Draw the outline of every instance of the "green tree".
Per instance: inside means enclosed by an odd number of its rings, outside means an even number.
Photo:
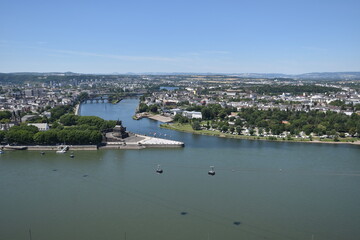
[[[304,131],[306,135],[310,135],[313,131],[313,125],[308,124],[304,126],[302,130]]]
[[[55,107],[50,110],[51,114],[51,121],[55,121],[57,120],[63,115],[67,113],[71,113],[73,109],[72,106],[66,105],[62,106],[59,106]]]
[[[69,131],[63,130],[59,131],[57,133],[57,138],[60,143],[64,143],[64,144],[68,143],[67,141],[68,139],[67,134],[68,136],[67,132]]]
[[[9,130],[6,134],[6,138],[8,142],[8,143],[15,144],[32,144],[33,142],[33,135],[35,134],[30,131],[19,129],[21,130]]]
[[[5,131],[0,130],[0,143],[4,141],[6,133]]]
[[[100,144],[102,141],[102,134],[98,131],[92,131],[90,134],[89,143],[92,144]]]
[[[201,128],[199,121],[193,121],[192,126],[193,130],[200,130]]]
[[[235,125],[241,127],[243,126],[243,121],[239,118],[238,117],[235,121]]]
[[[263,128],[259,128],[258,130],[258,134],[261,135],[263,135]]]
[[[180,124],[188,123],[189,121],[189,119],[187,117],[183,116],[180,114],[176,114],[174,118],[174,121],[177,122],[182,123]]]
[[[228,126],[224,125],[221,127],[221,131],[223,132],[227,132],[229,128]]]
[[[225,119],[226,115],[227,117],[227,113],[224,109],[220,111],[218,115],[219,118],[221,119]]]
[[[14,126],[9,129],[9,131],[17,131],[21,130],[28,131],[34,134],[38,132],[39,130],[36,126],[24,124],[22,124],[18,126]]]
[[[140,114],[142,112],[147,112],[148,110],[148,106],[144,103],[140,103],[139,106],[139,110]]]
[[[87,100],[89,97],[88,93],[86,92],[81,92],[78,97],[79,98],[77,98],[79,102],[83,102]]]
[[[202,119],[206,120],[210,120],[213,119],[213,114],[210,108],[206,107],[204,107],[201,111],[202,115]]]
[[[101,118],[96,116],[78,116],[77,123],[79,125],[88,124],[86,125],[92,126],[96,126],[99,130],[105,121]]]
[[[349,129],[349,134],[353,137],[356,133],[356,127],[353,127]]]
[[[8,120],[11,119],[12,115],[13,114],[9,111],[0,111],[0,121],[4,120]]]
[[[155,113],[159,112],[158,111],[158,106],[154,104],[155,105],[150,105],[149,107],[149,111]]]
[[[255,129],[251,128],[249,129],[249,133],[252,137],[253,136],[255,131],[253,130]]]
[[[112,120],[107,120],[109,121],[104,121],[101,126],[99,130],[101,131],[105,131],[106,129],[106,131],[111,130],[115,127],[116,123],[116,121]]]
[[[59,121],[64,125],[67,126],[77,125],[76,124],[79,117],[75,115],[71,114],[66,114],[62,116],[61,116]]]
[[[59,143],[59,141],[57,135],[58,130],[47,130],[49,131],[40,132],[36,133],[33,137],[34,142],[41,145],[53,145]]]
[[[236,131],[240,136],[241,134],[242,128],[239,126],[236,127]]]
[[[231,133],[234,133],[235,129],[234,125],[233,127],[232,125],[229,130]]]

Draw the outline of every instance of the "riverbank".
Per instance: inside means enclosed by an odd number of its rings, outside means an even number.
[[[148,148],[180,148],[184,147],[184,143],[176,141],[169,140],[149,137],[143,135],[143,139],[141,141],[133,142],[128,141],[120,142],[110,142],[105,145],[100,146],[94,145],[68,145],[68,151],[87,151],[102,150],[110,149],[133,150],[138,150]],[[22,149],[15,149],[7,148],[1,145],[0,148],[4,148],[3,151],[21,151],[25,150],[34,151],[57,151],[62,147],[59,145],[49,145],[45,146],[37,145],[35,146],[22,146],[21,145]]]
[[[237,135],[227,133],[223,133],[218,131],[204,130],[193,130],[190,124],[184,124],[175,123],[171,124],[161,124],[160,127],[168,129],[182,132],[186,132],[195,134],[202,135],[212,136],[224,138],[240,139],[251,140],[270,141],[283,142],[287,142],[310,143],[314,143],[337,144],[345,144],[360,145],[360,140],[352,139],[347,139],[347,141],[339,141],[337,142],[333,141],[316,139],[316,138],[311,141],[308,139],[295,139],[297,138],[290,140],[285,138],[271,139],[264,137],[253,136]]]
[[[123,139],[114,137],[112,132],[106,133],[108,141],[101,146],[93,145],[28,145],[18,146],[0,145],[0,149],[12,151],[28,150],[33,151],[55,151],[59,150],[64,147],[68,147],[68,151],[87,150],[112,149],[127,149],[131,150],[135,149],[154,148],[181,148],[185,146],[183,142],[153,137],[138,134],[130,133],[129,137]]]
[[[6,149],[4,150],[17,151],[23,150],[38,151],[56,151],[60,149],[60,148],[64,146],[68,146],[70,151],[73,150],[96,150],[98,149],[97,145],[30,145],[20,146],[24,148],[22,149],[13,149],[9,148],[5,145],[4,145],[0,147]]]
[[[168,117],[160,115],[153,115],[151,116],[150,116],[147,118],[158,121],[165,123],[168,123],[173,121],[174,120],[170,117]]]
[[[117,137],[113,135],[113,132],[108,132],[110,133],[106,133],[106,136],[107,142],[105,146],[99,147],[102,149],[107,149],[111,148],[120,149],[132,149],[155,148],[171,148],[184,147],[185,145],[183,142],[171,140],[160,138],[152,137],[144,135],[129,133],[129,137],[123,139]]]
[[[74,115],[75,113],[75,115],[79,115],[80,109],[80,105],[82,104],[77,104],[75,107]]]

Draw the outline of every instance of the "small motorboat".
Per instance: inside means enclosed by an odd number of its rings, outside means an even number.
[[[58,153],[66,153],[69,147],[68,146],[65,146],[61,148],[60,146],[60,149],[55,152]]]
[[[209,175],[214,176],[215,175],[214,166],[210,166],[210,168],[211,168],[208,172]]]
[[[156,173],[161,174],[163,173],[163,168],[162,170],[159,164],[156,170]]]

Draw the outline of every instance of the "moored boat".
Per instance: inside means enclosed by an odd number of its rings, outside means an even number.
[[[64,146],[60,147],[60,149],[55,152],[57,153],[66,153],[69,148],[69,146]]]
[[[14,150],[26,150],[27,148],[27,146],[15,146],[8,145],[4,146],[5,149]]]

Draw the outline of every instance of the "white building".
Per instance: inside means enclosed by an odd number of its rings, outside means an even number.
[[[28,125],[36,126],[39,130],[40,131],[45,131],[49,130],[49,125],[46,123],[28,123]]]
[[[183,111],[182,115],[190,119],[202,119],[202,114],[201,112],[189,111]]]
[[[170,111],[174,116],[178,114],[181,114],[182,112],[182,110],[180,109],[171,109]]]

